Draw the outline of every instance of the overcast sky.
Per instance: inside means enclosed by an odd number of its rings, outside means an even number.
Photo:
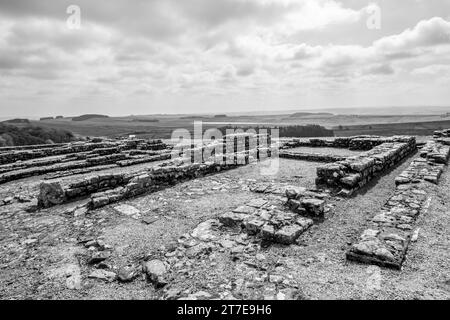
[[[93,112],[117,115],[165,113],[219,112],[338,107],[409,105],[450,105],[450,0],[388,0],[374,1],[381,9],[381,29],[367,28],[367,21],[375,12],[372,2],[360,0],[190,0],[0,0],[0,116],[20,116],[73,115]],[[69,29],[67,7],[73,3],[81,8],[81,29]]]

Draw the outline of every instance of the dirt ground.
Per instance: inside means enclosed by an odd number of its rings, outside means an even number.
[[[339,156],[354,156],[358,155],[363,151],[355,151],[343,148],[318,147],[299,147],[295,148],[289,149],[290,152],[310,153],[314,153],[330,155]]]
[[[450,205],[450,171],[446,170],[439,185],[431,187],[434,194],[428,212],[421,216],[417,225],[420,230],[418,239],[409,249],[403,271],[397,271],[349,262],[345,258],[345,251],[359,236],[371,217],[375,215],[394,190],[394,178],[411,162],[410,157],[401,165],[367,186],[354,198],[343,200],[332,200],[325,221],[317,223],[301,236],[294,246],[262,245],[256,238],[248,237],[237,231],[217,228],[218,241],[189,247],[180,247],[180,238],[194,230],[200,223],[214,219],[248,201],[262,196],[249,191],[249,185],[260,182],[285,183],[314,188],[315,169],[319,163],[280,159],[278,175],[272,176],[261,175],[262,164],[255,164],[183,183],[161,191],[90,212],[86,215],[74,216],[69,209],[83,201],[32,213],[24,212],[25,204],[16,203],[0,207],[0,299],[165,299],[189,297],[235,299],[448,299],[450,295],[448,212]],[[142,264],[151,259],[163,260],[168,269],[166,285],[158,289],[140,273],[130,282],[109,281],[89,276],[97,269],[117,271],[126,267],[139,271]],[[36,193],[39,178],[35,177],[0,186],[0,197],[18,193]],[[112,255],[95,267],[87,263],[87,258],[93,249],[85,246],[86,241],[99,238],[106,244]],[[116,207],[125,204],[139,210],[139,217],[122,214]]]

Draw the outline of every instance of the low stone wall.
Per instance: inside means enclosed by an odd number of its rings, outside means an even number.
[[[46,174],[50,173],[80,169],[88,168],[90,166],[84,161],[74,161],[67,163],[58,163],[51,165],[44,166],[30,167],[23,169],[16,170],[0,174],[0,184],[24,178],[33,176]]]
[[[64,186],[61,181],[43,181],[40,186],[39,204],[42,208],[70,201],[87,196],[92,195],[89,205],[92,208],[97,208],[122,199],[136,196],[145,193],[149,193],[180,182],[220,171],[235,168],[255,161],[246,153],[241,154],[234,155],[234,161],[223,162],[222,155],[217,155],[216,158],[204,163],[197,163],[191,164],[189,159],[179,159],[153,167],[138,173],[109,175],[95,175],[83,180],[83,181]],[[57,189],[62,189],[61,197],[56,197],[47,190],[52,190],[49,186],[60,185]],[[238,159],[244,159],[244,161],[238,161]],[[57,198],[57,200],[48,200]]]
[[[344,148],[349,148],[350,141],[355,137],[337,137],[335,138],[303,138],[285,139],[281,139],[280,144],[280,150],[301,147],[321,147]]]
[[[69,173],[78,170],[85,169],[84,172],[91,168],[94,172],[99,166],[114,165],[122,167],[162,160],[170,159],[170,149],[158,150],[139,150],[135,149],[140,146],[147,148],[154,145],[156,149],[166,145],[157,141],[153,144],[152,142],[137,140],[122,140],[118,141],[96,143],[89,143],[71,146],[67,145],[63,148],[34,150],[15,153],[5,153],[5,157],[12,157],[19,154],[19,158],[24,158],[31,157],[32,159],[22,161],[22,160],[0,165],[0,184],[11,181],[32,176],[65,171]],[[133,151],[140,152],[144,154],[133,156],[129,154]],[[63,154],[58,156],[48,156],[54,154],[59,154]],[[7,158],[11,160],[17,160],[17,158]],[[155,156],[145,156],[150,153]],[[33,159],[39,156],[43,158]]]
[[[378,136],[360,135],[362,136],[345,137],[323,138],[313,138],[307,139],[303,138],[299,139],[295,139],[281,140],[281,145],[280,149],[290,149],[304,146],[307,147],[320,147],[343,148],[354,150],[366,151],[384,143],[391,143],[400,142],[409,143],[411,138],[408,136],[404,136],[382,137]]]
[[[349,145],[349,149],[352,150],[361,150],[365,151],[373,149],[375,147],[380,145],[384,143],[403,142],[407,142],[405,141],[398,141],[393,138],[368,137],[358,137],[350,140]]]
[[[421,184],[405,184],[399,186],[394,194],[383,207],[380,213],[371,220],[368,228],[362,234],[359,241],[350,248],[346,255],[347,259],[364,263],[375,264],[386,267],[400,269],[405,259],[406,253],[411,240],[414,225],[420,213],[424,208],[427,197],[427,192],[422,189],[426,188]]]
[[[449,138],[450,136],[450,129],[443,129],[445,130],[435,131],[434,134],[434,139],[441,138]]]
[[[369,151],[365,152],[353,157],[349,157],[345,160],[321,166],[317,168],[317,175],[316,184],[319,186],[324,186],[335,189],[341,189],[340,195],[348,196],[358,189],[362,187],[375,177],[380,175],[386,170],[401,162],[406,157],[416,150],[415,138],[410,136],[408,142],[404,142],[384,143],[376,147]]]
[[[124,150],[138,149],[149,150],[160,150],[170,148],[167,145],[159,141],[154,142],[142,140],[110,140],[96,143],[86,142],[80,142],[69,144],[53,146],[53,145],[43,147],[43,148],[22,149],[7,151],[0,153],[0,165],[5,164],[34,159],[60,155],[78,154],[85,152],[92,152],[100,156],[110,155],[118,153]]]
[[[441,163],[443,158],[448,162],[448,148],[430,141],[421,152],[421,158],[414,160],[407,169],[396,178],[396,189],[394,195],[388,200],[379,213],[370,221],[369,226],[362,234],[358,242],[350,247],[347,253],[347,259],[364,263],[376,264],[382,266],[400,269],[406,257],[407,251],[414,233],[413,229],[420,214],[426,211],[430,203],[429,182],[437,184],[445,165]],[[437,149],[443,157],[433,157]]]
[[[437,140],[439,141],[428,141],[425,145],[421,150],[419,155],[423,158],[433,162],[436,163],[446,164],[448,162],[449,158],[450,150],[450,146],[446,145],[445,142],[441,141]]]
[[[158,161],[169,160],[171,157],[171,153],[164,153],[164,154],[149,156],[136,158],[134,159],[129,159],[121,161],[116,162],[120,167],[124,167],[129,166],[140,164],[154,162]]]
[[[122,153],[117,153],[119,154],[112,154],[104,156],[95,157],[86,159],[86,162],[88,166],[93,166],[111,164],[115,163],[119,161],[125,160],[127,157],[126,155]]]
[[[420,151],[420,158],[414,160],[407,169],[400,174],[395,180],[396,185],[412,183],[418,183],[422,181],[425,181],[437,184],[440,177],[445,167],[449,160],[450,154],[450,146],[443,145],[442,143],[434,141],[428,141]]]
[[[123,186],[104,192],[97,193],[92,195],[89,204],[90,209],[96,209],[123,199],[130,198],[147,193],[151,193],[176,184],[185,181],[201,177],[210,174],[216,173],[220,171],[232,169],[247,164],[235,163],[220,163],[216,162],[211,162],[187,164],[164,166],[157,166],[146,172],[143,172],[131,178],[123,179],[128,182]]]
[[[433,183],[438,184],[439,179],[446,165],[437,163],[431,162],[425,159],[415,159],[406,170],[403,171],[400,175],[396,177],[395,181],[396,185],[406,184],[413,183],[420,183],[421,181],[425,181]]]
[[[291,152],[293,151],[280,151],[279,153],[279,157],[281,158],[299,160],[318,162],[333,162],[342,161],[346,159],[346,157],[340,156],[329,155],[325,154],[315,153]]]
[[[80,144],[67,145],[62,147],[41,149],[25,150],[15,151],[11,152],[7,152],[0,154],[0,164],[4,164],[11,163],[18,161],[22,161],[52,156],[91,151],[95,149],[98,149],[111,147],[111,143],[84,143]]]
[[[61,147],[69,145],[69,143],[60,143],[58,144],[48,144],[34,145],[16,146],[0,147],[0,153],[15,151],[24,150],[43,149],[52,148]]]
[[[63,162],[65,159],[64,155],[60,157],[54,157],[47,159],[39,159],[22,162],[22,161],[15,163],[0,165],[0,174],[16,170],[20,170],[30,168],[43,166],[47,166],[57,164]]]

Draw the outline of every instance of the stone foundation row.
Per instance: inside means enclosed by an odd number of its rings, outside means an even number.
[[[385,143],[409,143],[411,138],[408,136],[402,136],[384,137],[363,135],[361,136],[346,137],[324,138],[298,139],[282,140],[280,149],[287,149],[301,147],[320,147],[343,148],[354,150],[366,151]]]
[[[132,140],[111,140],[107,141],[94,143],[90,142],[80,142],[55,146],[53,145],[35,149],[22,149],[0,152],[0,165],[40,158],[62,155],[75,154],[96,150],[99,155],[113,154],[114,153],[125,150],[137,149],[142,150],[159,150],[166,149],[169,147],[160,141]]]
[[[378,214],[370,221],[369,228],[365,230],[356,244],[352,245],[347,254],[347,259],[364,263],[374,264],[397,269],[401,269],[403,263],[405,259],[407,250],[411,240],[414,225],[421,211],[426,204],[427,192],[423,190],[426,187],[421,184],[405,184],[398,187],[393,197],[391,197]]]
[[[450,136],[450,129],[443,129],[445,130],[435,131],[434,134],[434,139],[443,138],[449,138]]]
[[[0,147],[0,153],[10,152],[13,151],[28,150],[41,149],[52,148],[61,147],[69,145],[69,143],[60,143],[56,144],[46,144],[34,145],[16,146]]]
[[[431,162],[443,164],[445,164],[448,162],[450,153],[450,146],[445,144],[445,143],[438,140],[439,141],[428,141],[422,149],[421,148],[420,155],[421,157]]]
[[[439,179],[446,165],[432,162],[422,158],[413,160],[409,167],[396,177],[395,181],[396,185],[415,183],[419,183],[423,181],[432,182],[430,183],[438,184]]]
[[[92,195],[89,204],[90,208],[98,208],[121,200],[126,198],[130,198],[141,194],[153,192],[180,182],[200,177],[209,174],[238,167],[238,166],[245,165],[254,160],[246,157],[244,162],[237,161],[233,162],[221,163],[221,157],[201,164],[193,164],[189,163],[188,159],[179,159],[165,163],[159,165],[140,172],[134,173],[104,174],[94,175],[83,180],[65,186],[60,180],[48,181],[42,182],[40,186],[40,193],[38,199],[39,207],[48,207],[72,201]],[[235,159],[242,158],[238,154]]]
[[[72,172],[76,175],[77,170],[84,169],[83,172],[96,171],[96,167],[101,167],[107,165],[113,165],[118,167],[122,167],[170,159],[171,155],[168,153],[150,157],[130,157],[123,153],[114,154],[103,156],[97,156],[85,159],[86,160],[78,160],[66,162],[62,159],[56,160],[51,160],[39,162],[37,166],[32,163],[26,165],[25,169],[17,169],[7,172],[9,171],[0,174],[0,184],[28,177],[60,172]]]
[[[291,152],[293,151],[280,151],[279,153],[279,157],[281,158],[297,160],[309,161],[316,162],[324,162],[328,163],[333,162],[342,161],[346,159],[346,157],[315,153]]]
[[[127,177],[123,180],[127,182],[125,185],[103,192],[92,194],[91,198],[88,205],[90,209],[96,209],[121,200],[135,197],[144,194],[155,192],[164,188],[172,186],[179,183],[222,171],[231,169],[248,164],[248,162],[244,163],[234,162],[236,163],[220,163],[217,161],[213,162],[197,163],[192,164],[188,163],[183,163],[179,165],[159,166],[152,168],[146,172],[143,172],[131,178]]]
[[[378,146],[369,151],[360,154],[360,155],[346,158],[346,160],[324,165],[317,168],[317,175],[316,184],[319,186],[325,186],[336,190],[340,190],[340,194],[344,196],[349,196],[362,187],[374,178],[382,174],[390,168],[400,163],[404,158],[413,153],[416,149],[415,138],[410,137],[408,142],[402,143],[398,142],[394,143],[385,143]]]
[[[434,154],[436,150],[445,150],[440,146],[429,142],[421,153],[424,158],[420,158],[413,161],[408,168],[397,177],[395,181],[397,186],[394,195],[388,200],[379,213],[370,221],[369,228],[365,230],[361,236],[359,241],[351,247],[347,253],[347,259],[364,263],[376,264],[381,266],[401,269],[403,263],[414,231],[413,230],[419,215],[428,208],[430,201],[428,191],[428,182],[437,183],[445,165],[441,163],[442,157],[426,157],[427,154]],[[446,149],[446,156],[443,157],[448,160],[448,149]],[[434,148],[429,148],[432,144]]]

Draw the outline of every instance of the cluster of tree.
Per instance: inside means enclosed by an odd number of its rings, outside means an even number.
[[[49,128],[38,126],[31,126],[19,127],[7,124],[0,123],[0,146],[14,146],[27,145],[44,144],[61,143],[73,141],[75,138],[72,132],[66,130]]]
[[[30,123],[29,119],[25,119],[17,118],[16,119],[12,119],[4,121],[2,122],[7,123],[24,124],[28,124]]]
[[[225,135],[227,129],[241,129],[245,131],[249,129],[255,129],[257,132],[261,129],[268,129],[269,134],[271,128],[279,129],[279,137],[330,137],[334,136],[333,130],[326,129],[325,127],[318,125],[305,125],[275,126],[250,126],[246,127],[229,125],[218,129]]]
[[[307,112],[299,112],[292,114],[291,117],[296,118],[300,117],[313,116],[330,116],[334,115],[332,113],[322,112],[317,113]]]
[[[333,130],[327,129],[325,127],[318,125],[307,125],[303,126],[299,125],[295,125],[291,126],[283,126],[279,127],[280,131],[280,137],[333,137],[334,135]]]
[[[132,122],[148,122],[152,123],[150,122],[156,123],[154,122],[159,122],[159,119],[141,119],[137,118],[139,119],[132,119]]]
[[[110,118],[106,115],[94,114],[87,114],[76,117],[74,117],[73,116],[72,121],[83,121],[92,119],[101,118]]]

